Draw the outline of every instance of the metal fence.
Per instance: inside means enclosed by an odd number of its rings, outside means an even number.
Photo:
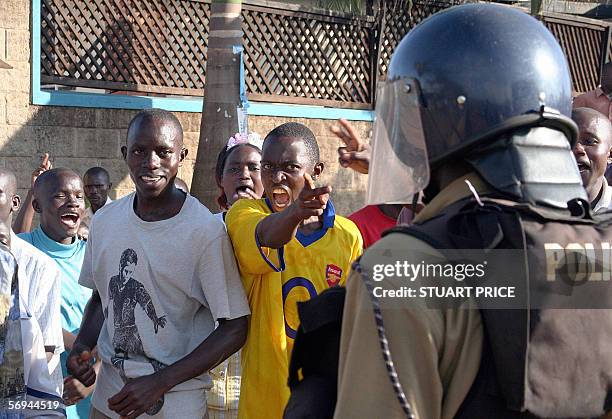
[[[41,82],[48,84],[158,94],[202,96],[206,73],[208,23],[210,15],[210,0],[42,0],[41,15]],[[312,104],[370,110],[374,102],[376,82],[385,76],[391,54],[398,42],[412,27],[431,14],[465,0],[414,0],[410,9],[380,11],[374,16],[360,16],[261,0],[249,0],[243,3],[244,56],[246,88],[251,100],[302,104]],[[590,20],[545,13],[541,19],[557,38],[568,57],[576,91],[586,91],[597,85],[602,65],[610,53],[610,30],[606,23]]]

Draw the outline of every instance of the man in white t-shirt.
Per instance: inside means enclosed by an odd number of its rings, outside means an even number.
[[[18,211],[20,200],[16,192],[16,180],[14,174],[6,169],[0,169],[0,251],[2,255],[2,266],[6,268],[13,263],[18,266],[17,276],[20,305],[19,309],[20,317],[21,341],[23,352],[23,376],[26,389],[25,401],[33,408],[20,412],[25,417],[65,417],[64,405],[61,398],[63,382],[59,359],[60,353],[64,350],[61,324],[60,303],[60,273],[54,262],[48,256],[16,236],[10,229],[13,214]],[[4,275],[11,269],[4,269]]]
[[[212,386],[208,371],[240,348],[246,339],[248,308],[230,242],[223,225],[198,200],[174,187],[174,179],[188,151],[183,146],[182,129],[178,120],[169,112],[154,109],[139,112],[128,126],[127,145],[121,148],[137,192],[102,207],[92,221],[80,283],[95,290],[86,310],[82,326],[68,361],[68,370],[85,385],[92,383],[95,373],[90,365],[88,351],[97,344],[102,363],[93,397],[92,418],[120,417],[133,418],[144,413],[153,418],[201,418],[206,416],[205,390]]]

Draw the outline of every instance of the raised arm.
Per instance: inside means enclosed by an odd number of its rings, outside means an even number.
[[[33,190],[36,179],[44,172],[52,168],[48,153],[45,153],[41,158],[41,165],[33,171],[31,178],[31,187],[22,206],[15,219],[13,226],[13,231],[18,234],[32,231],[32,224],[35,212],[32,204],[33,200]]]
[[[165,315],[158,317],[153,304],[152,300],[150,296],[142,284],[139,285],[136,290],[136,299],[139,304],[153,323],[155,333],[157,333],[160,327],[165,327],[166,321],[166,317]]]

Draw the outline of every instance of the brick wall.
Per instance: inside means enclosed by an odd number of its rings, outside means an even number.
[[[35,134],[27,135],[19,122],[28,111],[30,96],[30,5],[28,0],[2,0],[0,4],[0,59],[12,66],[12,69],[0,69],[0,166],[5,166],[16,170],[22,178],[21,167],[31,165],[30,153],[35,150]],[[26,182],[20,182],[20,188],[25,187]]]
[[[133,187],[120,153],[120,146],[125,142],[127,124],[137,111],[130,110],[36,106],[30,104],[30,0],[0,0],[0,58],[12,66],[10,70],[0,69],[0,167],[10,168],[17,174],[19,191],[24,197],[29,185],[31,172],[39,164],[39,155],[49,151],[54,167],[67,166],[82,174],[87,168],[99,165],[109,170],[113,184],[112,198],[120,197],[132,191]],[[362,205],[367,178],[340,167],[337,162],[336,151],[341,142],[329,134],[328,128],[333,121],[299,118],[262,117],[252,116],[249,120],[250,129],[264,135],[277,125],[291,120],[303,123],[312,129],[319,141],[322,159],[327,164],[321,182],[328,183],[334,187],[333,199],[340,214],[348,214]],[[186,145],[190,151],[186,162],[178,175],[190,185],[197,148],[201,115],[197,113],[176,113],[184,128]],[[370,123],[355,122],[356,129],[365,137],[369,136]]]

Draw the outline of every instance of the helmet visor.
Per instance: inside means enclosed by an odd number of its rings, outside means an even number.
[[[373,141],[366,200],[369,205],[380,204],[402,204],[412,202],[414,194],[424,189],[429,181],[429,166],[421,115],[420,89],[417,81],[411,78],[405,78],[385,83],[378,91],[373,132]]]

